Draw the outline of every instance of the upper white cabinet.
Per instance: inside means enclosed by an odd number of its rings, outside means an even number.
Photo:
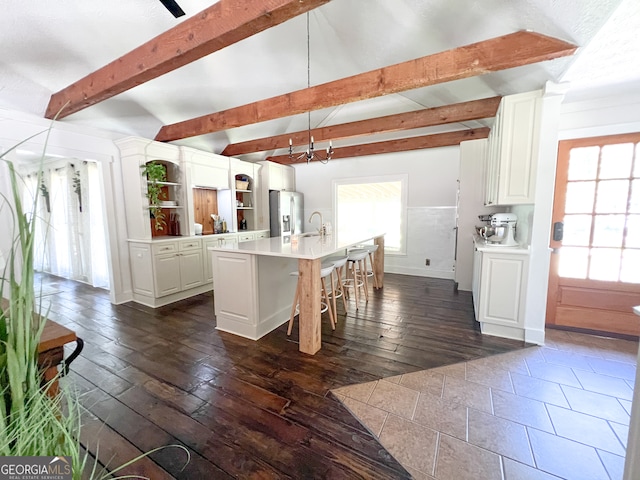
[[[186,179],[186,184],[191,187],[199,187],[217,189],[230,189],[229,176],[229,158],[225,156],[210,153],[187,147],[180,147],[182,161],[185,169]]]
[[[262,184],[266,190],[295,191],[295,168],[287,165],[282,165],[274,162],[266,161],[258,162],[262,167],[260,172]]]
[[[122,176],[128,237],[132,239],[149,240],[154,236],[165,236],[170,234],[181,234],[174,229],[170,230],[170,220],[181,222],[184,218],[185,192],[180,161],[180,152],[177,146],[135,137],[128,137],[115,142],[121,153]],[[142,173],[142,167],[151,161],[165,165],[167,173],[167,182],[161,182],[164,193],[162,210],[167,224],[162,230],[156,230],[149,211],[149,202],[146,196],[147,192],[147,180]]]
[[[260,193],[260,207],[258,210],[258,217],[257,228],[264,229],[269,229],[270,225],[269,220],[270,216],[269,207],[269,191],[273,190],[286,191],[295,191],[295,168],[287,165],[283,165],[269,161],[262,161],[255,164],[259,166],[259,176],[261,188]]]
[[[513,205],[534,203],[535,183],[540,131],[542,91],[535,91],[503,97],[496,116],[495,124],[489,136],[485,184],[485,205]]]

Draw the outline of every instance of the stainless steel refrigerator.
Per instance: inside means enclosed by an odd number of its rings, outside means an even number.
[[[303,194],[298,192],[278,191],[273,190],[269,194],[270,218],[270,237],[285,236],[289,236],[293,234],[302,234],[303,217],[304,213],[303,208]]]

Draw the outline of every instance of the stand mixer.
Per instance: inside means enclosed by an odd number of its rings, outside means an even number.
[[[515,229],[517,222],[517,215],[510,213],[496,213],[491,216],[491,225],[495,230],[494,234],[486,239],[487,244],[499,245],[502,246],[517,246],[519,245],[514,236]]]

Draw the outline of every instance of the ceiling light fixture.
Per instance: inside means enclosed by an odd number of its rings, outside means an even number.
[[[323,153],[314,150],[314,138],[311,134],[311,114],[309,110],[308,115],[308,146],[306,150],[298,154],[293,153],[293,143],[291,138],[289,138],[289,158],[297,162],[305,157],[308,164],[311,161],[316,160],[326,164],[331,158],[334,152],[331,141],[329,141],[329,145]],[[310,39],[309,12],[306,13],[307,27],[307,86],[310,87]]]

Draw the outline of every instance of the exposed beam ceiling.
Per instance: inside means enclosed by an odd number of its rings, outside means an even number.
[[[219,0],[218,2],[114,61],[51,96],[46,112],[45,117],[51,119],[56,117],[60,119],[190,63],[214,52],[315,8],[331,0]]]
[[[490,129],[486,127],[482,128],[458,131],[393,140],[336,148],[332,156],[332,160],[354,157],[414,150],[457,145],[463,141],[485,138],[489,135]],[[306,163],[306,157],[299,160],[289,158],[288,154],[268,157],[266,159],[277,163],[286,164]]]
[[[398,131],[480,119],[494,117],[500,102],[500,96],[426,109],[342,124],[313,129],[310,133],[316,142],[350,138],[367,135]],[[297,132],[263,138],[229,145],[222,151],[223,155],[231,156],[264,151],[276,150],[287,146],[290,138],[294,146],[307,144],[309,137],[309,130]]]
[[[161,127],[155,139],[161,141],[172,141],[218,131],[335,106],[357,101],[484,74],[489,72],[531,64],[573,54],[578,47],[565,41],[528,31],[514,33],[371,71],[215,113]]]

